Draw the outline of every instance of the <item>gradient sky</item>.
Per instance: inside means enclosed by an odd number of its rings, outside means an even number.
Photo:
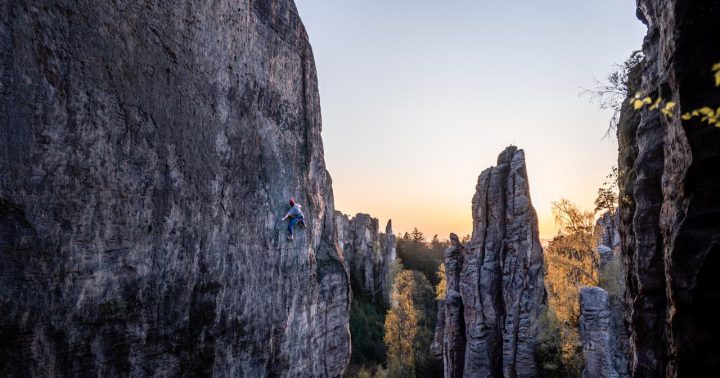
[[[308,32],[317,64],[322,110],[325,159],[333,181],[336,208],[350,215],[362,211],[380,219],[382,225],[392,217],[396,234],[411,230],[415,225],[429,237],[436,233],[445,239],[450,231],[463,235],[471,232],[471,200],[480,171],[495,164],[497,155],[510,143],[525,149],[533,203],[539,215],[541,237],[549,238],[558,233],[551,212],[551,202],[564,197],[590,209],[598,189],[617,160],[617,145],[614,139],[602,140],[611,113],[601,110],[586,97],[578,97],[582,89],[595,87],[594,79],[603,79],[616,63],[621,63],[640,46],[646,29],[635,17],[635,0],[464,1],[388,0],[358,1],[295,0]]]

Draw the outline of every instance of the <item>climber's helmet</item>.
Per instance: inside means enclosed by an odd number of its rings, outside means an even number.
[[[294,198],[292,198],[289,200],[289,204],[291,207],[294,206],[295,202]]]

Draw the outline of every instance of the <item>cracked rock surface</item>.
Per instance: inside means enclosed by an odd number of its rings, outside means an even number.
[[[633,111],[626,103],[618,129],[620,185],[620,230],[622,253],[627,269],[627,303],[630,328],[631,375],[642,377],[682,377],[703,376],[720,368],[720,354],[716,353],[720,340],[720,325],[715,318],[715,309],[720,299],[720,190],[720,129],[698,119],[682,120],[680,115],[706,106],[716,108],[720,102],[720,92],[715,84],[711,67],[720,60],[720,45],[716,42],[720,31],[720,1],[638,0],[638,16],[648,28],[643,47],[644,59],[631,82],[631,94],[636,90],[645,95],[675,102],[673,117],[667,117],[656,111],[645,110]]]
[[[351,293],[348,273],[338,247],[331,182],[324,163],[318,88],[312,50],[294,4],[291,0],[138,2],[17,0],[0,3],[0,279],[0,376],[341,376],[351,355],[348,322]],[[286,242],[286,224],[280,221],[292,196],[304,207],[307,229],[298,228],[295,242]]]
[[[446,299],[439,301],[441,320],[444,345],[442,349],[446,377],[535,377],[538,373],[535,357],[540,317],[545,308],[546,300],[543,272],[543,254],[539,239],[537,216],[531,202],[524,152],[512,146],[501,153],[496,166],[486,169],[479,177],[472,203],[473,233],[470,241],[464,246],[451,236],[452,246],[444,253],[447,285]],[[436,333],[434,354],[440,355],[439,337]]]

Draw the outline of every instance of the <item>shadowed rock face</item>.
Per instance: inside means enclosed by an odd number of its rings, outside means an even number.
[[[390,267],[396,256],[396,238],[392,230],[392,224],[389,220],[384,234],[379,232],[379,221],[367,214],[358,213],[355,217],[351,218],[335,210],[335,220],[339,233],[340,245],[343,251],[345,261],[347,262],[352,284],[353,292],[357,294],[367,294],[373,297],[383,298],[384,302],[389,303],[390,287]]]
[[[705,106],[716,108],[720,103],[720,91],[715,87],[711,68],[720,58],[720,45],[716,42],[720,31],[720,1],[638,0],[638,14],[648,27],[643,49],[645,56],[636,89],[654,98],[659,96],[676,104],[674,117],[666,117],[656,111],[625,109],[618,133],[620,144],[619,168],[622,173],[621,188],[621,234],[623,253],[627,268],[627,301],[630,311],[632,362],[631,373],[635,376],[703,376],[720,368],[720,354],[716,353],[720,340],[720,323],[716,321],[714,308],[720,300],[720,223],[720,129],[703,123],[699,120],[681,121],[680,114]]]
[[[579,295],[580,301],[580,335],[582,340],[585,365],[583,373],[583,378],[615,378],[619,376],[613,365],[612,315],[606,291],[598,287],[585,287],[580,289]]]
[[[182,0],[170,3],[19,0],[0,4],[0,281],[0,376],[341,376],[350,355],[348,319],[351,294],[348,275],[337,246],[331,183],[324,164],[317,82],[311,47],[293,2],[288,0],[224,1],[211,2]],[[280,220],[292,195],[304,207],[307,229],[299,229],[294,243],[285,241],[286,226]]]
[[[466,377],[537,377],[535,354],[538,331],[538,321],[546,303],[546,297],[543,279],[543,257],[538,235],[537,217],[530,200],[524,152],[509,146],[498,158],[498,165],[483,171],[479,177],[475,195],[472,200],[473,230],[472,239],[464,248],[459,258],[455,250],[445,256],[447,284],[447,296],[444,301],[445,353],[449,350],[447,346],[448,335],[463,327],[465,348],[461,356],[463,362],[462,375]],[[449,364],[446,357],[445,366],[446,376],[458,376],[459,366]],[[455,310],[463,312],[458,321],[452,321]]]
[[[460,293],[460,277],[463,265],[463,255],[465,251],[456,234],[452,233],[450,237],[451,245],[444,252],[444,257],[446,284],[446,296],[444,300],[439,301],[439,305],[444,306],[439,311],[436,333],[442,332],[442,355],[445,377],[450,378],[463,377],[466,342],[464,315],[462,299]]]

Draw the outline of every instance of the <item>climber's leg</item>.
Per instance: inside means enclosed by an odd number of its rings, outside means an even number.
[[[295,217],[291,218],[288,224],[288,239],[291,240],[293,239],[293,228],[296,223],[300,220],[298,217]]]

